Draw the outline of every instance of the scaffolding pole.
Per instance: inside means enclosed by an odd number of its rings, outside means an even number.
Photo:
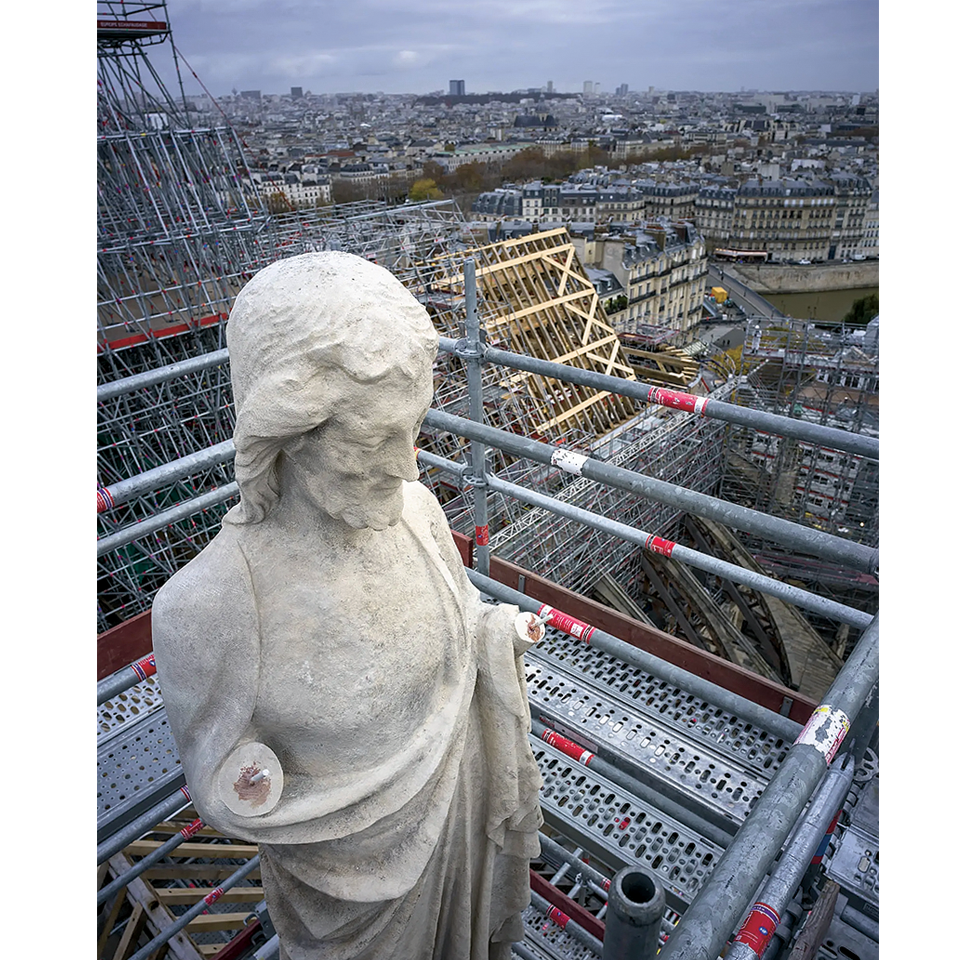
[[[516,499],[635,544],[652,553],[665,554],[692,567],[714,574],[735,583],[781,599],[803,609],[814,610],[840,622],[864,628],[872,621],[871,615],[810,593],[801,589],[647,532],[512,483],[506,482],[491,474],[487,478],[487,484],[492,491],[501,492]],[[418,459],[426,465],[463,477],[466,466],[418,450]]]
[[[589,628],[589,645],[725,710],[784,740],[792,740],[801,729],[799,724],[728,690],[629,644],[597,628],[587,625],[581,625]],[[503,602],[516,605],[522,610],[539,615],[544,604],[488,577],[484,577],[469,569],[466,574],[480,591]]]
[[[879,617],[875,617],[844,664],[820,705],[812,715],[733,840],[712,871],[662,951],[661,960],[716,960],[802,811],[832,761],[850,727],[879,677]]]
[[[744,531],[764,536],[802,552],[829,558],[867,572],[876,572],[879,562],[877,551],[846,540],[680,487],[607,464],[568,450],[522,437],[437,410],[431,410],[424,421],[430,427],[485,442],[515,456],[554,466],[560,470],[613,486]]]
[[[676,409],[694,411],[699,415],[809,441],[875,459],[879,459],[879,442],[871,437],[760,411],[643,383],[526,356],[491,347],[482,347],[483,360],[504,366],[616,393],[650,403]],[[449,338],[441,338],[439,348],[456,354],[458,345]]]

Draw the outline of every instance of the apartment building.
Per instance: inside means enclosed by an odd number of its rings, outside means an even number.
[[[763,255],[771,262],[781,261],[858,259],[878,255],[878,203],[869,179],[854,173],[838,172],[821,175],[812,172],[804,177],[756,175],[738,186],[719,183],[661,182],[597,176],[551,185],[537,180],[517,187],[520,193],[520,210],[504,209],[503,217],[518,216],[526,221],[606,224],[648,222],[665,219],[671,222],[694,222],[701,237],[715,246]],[[489,220],[504,205],[503,197],[481,195],[472,209],[474,218]],[[764,170],[779,172],[777,164],[764,164]]]
[[[604,304],[608,319],[619,333],[637,333],[648,327],[656,327],[671,334],[670,339],[677,344],[689,341],[700,318],[706,285],[707,262],[705,242],[692,223],[662,219],[645,221],[642,227],[614,235],[607,234],[591,239],[574,235],[573,242],[583,265],[609,272],[618,282],[623,295],[608,298]]]
[[[809,260],[825,260],[829,257],[836,216],[836,192],[833,184],[817,179],[782,178],[768,181],[756,177],[740,185],[730,234],[725,240],[725,246],[734,250],[765,251],[770,261]]]
[[[873,190],[868,180],[855,174],[835,171],[829,178],[835,189],[835,215],[828,259],[850,259],[858,255],[862,255],[861,242],[865,235],[867,212]]]
[[[257,184],[265,197],[277,196],[285,203],[297,208],[309,208],[332,202],[332,187],[329,178],[323,176],[303,174],[296,172],[262,174],[256,171],[252,176],[252,180]]]
[[[717,185],[701,187],[694,205],[694,216],[697,228],[705,239],[727,240],[733,228],[734,216],[737,205],[737,188]]]
[[[471,211],[472,219],[485,222],[522,217],[528,219],[523,211],[523,194],[521,190],[513,188],[498,188],[492,191],[481,193],[472,204]]]
[[[645,204],[645,216],[649,219],[666,218],[671,221],[690,220],[695,216],[695,206],[700,190],[699,184],[686,182],[670,183],[652,182],[648,181],[642,185]]]
[[[876,188],[872,192],[867,204],[864,217],[864,227],[863,234],[860,239],[857,252],[852,256],[856,257],[870,258],[879,256],[879,192]]]

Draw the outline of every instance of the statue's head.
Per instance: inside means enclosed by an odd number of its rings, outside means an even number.
[[[238,294],[226,328],[236,411],[236,476],[241,494],[241,505],[227,516],[235,523],[257,522],[267,515],[280,496],[280,469],[307,471],[324,510],[354,526],[382,527],[399,519],[400,479],[417,479],[412,443],[432,396],[432,368],[439,338],[425,309],[389,271],[360,257],[342,252],[321,252],[280,260],[257,273]]]

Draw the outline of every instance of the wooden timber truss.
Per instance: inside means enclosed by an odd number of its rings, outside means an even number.
[[[126,960],[169,926],[259,852],[257,846],[226,838],[206,826],[103,903],[98,910],[98,933],[97,960]],[[219,956],[237,960],[268,939],[259,921],[256,908],[264,899],[259,867],[255,867],[241,882],[225,892],[201,914],[150,955],[150,960],[204,960]],[[169,820],[159,823],[152,830],[103,863],[98,870],[98,890],[194,821],[198,815],[192,804]]]
[[[431,287],[460,293],[463,289],[462,260],[473,257],[476,265],[478,308],[489,346],[635,381],[634,369],[623,354],[618,334],[607,320],[600,299],[580,263],[565,227],[463,251],[453,260],[444,260],[445,273],[433,273]],[[526,436],[571,442],[591,442],[635,416],[634,402],[613,394],[520,371],[497,368],[502,404],[521,410]]]

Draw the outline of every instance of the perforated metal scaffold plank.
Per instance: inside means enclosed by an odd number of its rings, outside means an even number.
[[[713,822],[742,822],[776,770],[790,746],[783,740],[608,654],[588,646],[551,628],[542,642],[526,654],[528,693],[533,714],[541,713],[544,722],[631,773],[674,796],[681,794],[695,801]]]
[[[623,788],[543,742],[531,739],[534,752],[544,783],[541,793],[541,807],[546,821],[617,871],[627,865],[640,864],[657,874],[664,888],[668,906],[682,911],[690,903],[723,850],[688,827],[628,793]]]
[[[521,914],[525,930],[524,945],[540,960],[595,960],[596,956],[591,949],[576,940],[559,925],[551,920],[534,905],[530,905]]]
[[[97,784],[98,842],[118,830],[177,789],[184,781],[178,753],[164,708],[160,707],[137,719],[124,724],[123,728],[98,746],[97,769]]]
[[[127,729],[135,723],[162,708],[162,698],[156,677],[149,678],[125,690],[98,706],[97,715],[97,727],[98,749],[102,749],[107,740],[123,729]]]

